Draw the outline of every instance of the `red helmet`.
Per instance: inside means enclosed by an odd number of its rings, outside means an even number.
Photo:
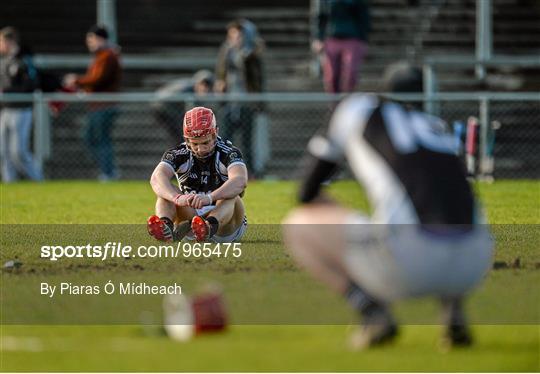
[[[183,124],[183,132],[184,138],[194,138],[203,137],[207,135],[211,135],[217,134],[217,126],[215,116],[211,109],[203,107],[196,107],[185,113]]]

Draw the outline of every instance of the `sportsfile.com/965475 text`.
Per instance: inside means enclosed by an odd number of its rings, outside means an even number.
[[[219,258],[227,258],[229,257],[238,258],[242,256],[241,243],[237,242],[233,243],[202,243],[180,242],[168,245],[141,245],[135,247],[114,242],[108,242],[103,245],[93,245],[89,243],[84,245],[69,245],[65,246],[55,245],[45,245],[40,247],[40,257],[54,261],[64,258],[97,258],[103,260],[118,258],[208,258],[212,257]]]

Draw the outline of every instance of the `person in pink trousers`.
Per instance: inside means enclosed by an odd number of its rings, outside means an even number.
[[[312,50],[316,53],[323,53],[323,75],[325,91],[329,93],[351,92],[355,89],[359,69],[367,53],[368,47],[368,36],[370,29],[370,19],[369,8],[365,0],[321,0],[315,24],[314,37],[312,44]]]

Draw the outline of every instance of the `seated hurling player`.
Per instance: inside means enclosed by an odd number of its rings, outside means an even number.
[[[445,131],[444,121],[407,104],[394,102],[372,95],[351,95],[336,108],[325,137],[316,136],[309,142],[308,151],[313,162],[300,190],[299,199],[302,205],[291,213],[285,221],[285,242],[296,261],[317,278],[345,297],[361,318],[362,324],[351,336],[351,348],[362,349],[390,341],[397,335],[397,325],[389,309],[389,303],[399,299],[427,295],[436,297],[441,303],[445,327],[443,342],[450,346],[471,344],[471,338],[462,307],[462,301],[467,292],[480,282],[490,266],[492,249],[491,235],[485,225],[478,224],[481,218],[463,166],[456,155],[451,133]],[[372,210],[371,217],[337,204],[321,192],[321,184],[328,179],[341,161],[345,161],[351,168],[357,181],[364,187]],[[388,69],[385,78],[389,92],[422,92],[422,71],[405,64],[397,64]]]
[[[157,197],[154,215],[148,219],[147,226],[150,235],[161,241],[178,241],[185,237],[199,241],[232,242],[240,239],[244,233],[247,226],[244,206],[241,197],[247,185],[247,170],[240,151],[229,142],[219,137],[214,113],[210,109],[203,107],[195,107],[184,115],[183,130],[185,142],[165,152],[160,163],[156,167],[151,177],[150,184]],[[170,183],[174,175],[177,179],[178,187]]]

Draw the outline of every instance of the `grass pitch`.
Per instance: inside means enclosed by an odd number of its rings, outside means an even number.
[[[538,231],[540,220],[540,184],[535,181],[499,181],[492,185],[480,184],[476,188],[498,239],[496,258],[502,269],[490,273],[484,285],[470,299],[472,314],[480,321],[494,309],[504,312],[507,323],[479,323],[473,328],[477,342],[473,348],[442,353],[437,347],[441,327],[431,324],[403,326],[396,344],[361,353],[348,352],[346,345],[348,326],[344,324],[293,325],[288,323],[248,325],[244,323],[232,325],[226,333],[198,337],[186,344],[175,343],[163,336],[148,336],[139,325],[96,326],[92,325],[2,325],[0,369],[4,371],[536,371],[540,370],[539,355],[538,294],[540,254]],[[21,296],[30,282],[46,278],[76,279],[85,276],[106,277],[113,273],[121,277],[134,272],[132,263],[110,263],[106,266],[91,266],[66,260],[43,267],[30,248],[48,235],[33,229],[35,224],[115,224],[136,225],[144,232],[144,220],[152,213],[154,200],[149,184],[142,182],[123,182],[107,184],[88,182],[48,182],[41,184],[22,183],[14,185],[1,185],[1,212],[2,234],[1,262],[16,256],[24,263],[17,274],[2,272],[3,284],[13,284]],[[320,313],[351,317],[348,308],[340,299],[330,294],[293,266],[278,242],[267,243],[255,229],[248,236],[252,242],[246,247],[250,254],[238,262],[201,262],[188,264],[146,263],[138,275],[145,278],[154,264],[165,273],[188,272],[192,278],[214,276],[222,280],[231,302],[232,320],[246,311],[240,301],[254,304],[256,311],[288,312],[275,307],[280,301],[287,300],[288,308],[298,308],[301,315],[302,302],[290,296],[293,291],[303,292],[315,302]],[[250,184],[245,199],[250,224],[278,224],[294,204],[295,184],[287,182],[257,182]],[[367,200],[354,182],[340,182],[331,186],[331,193],[341,202],[363,210],[368,210]],[[404,313],[414,314],[434,310],[433,305],[421,302],[403,305]],[[26,226],[25,246],[13,245],[11,223],[18,230]],[[8,315],[13,307],[2,298],[2,314]],[[30,311],[40,303],[30,301],[25,304]],[[248,288],[256,289],[251,293],[242,295]],[[68,308],[58,313],[75,313]],[[9,293],[2,285],[5,297]],[[245,287],[248,279],[252,287]]]

